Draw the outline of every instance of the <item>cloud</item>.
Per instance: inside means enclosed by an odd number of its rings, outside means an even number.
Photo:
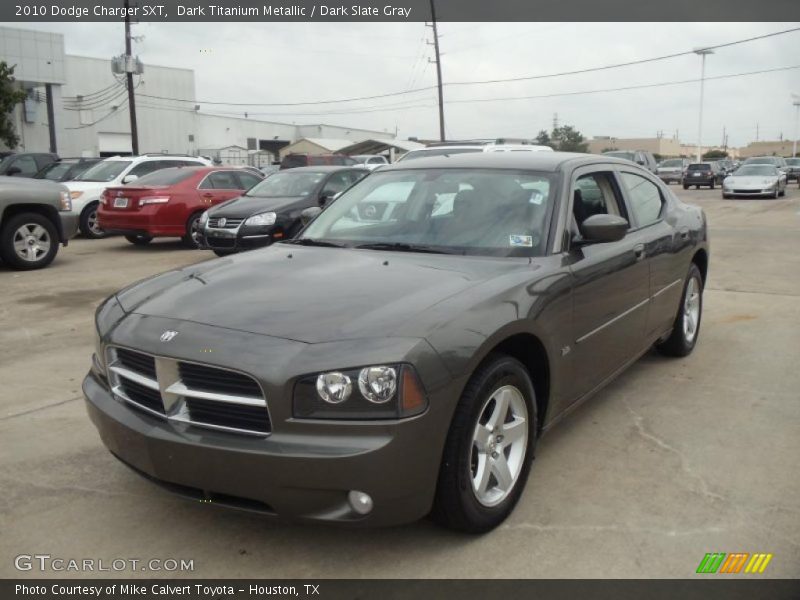
[[[203,104],[203,100],[234,102],[278,102],[309,101],[380,94],[435,85],[435,68],[427,60],[432,57],[431,32],[423,23],[144,23],[134,26],[134,35],[146,37],[134,47],[145,63],[195,69],[197,96],[204,111],[244,113],[244,108]],[[788,23],[440,23],[442,64],[445,82],[493,79],[561,72],[658,56],[751,37],[799,25]],[[573,124],[587,136],[652,137],[659,131],[689,143],[697,140],[699,85],[694,84],[578,96],[445,105],[448,138],[534,137],[540,129],[550,128],[556,112],[560,123]],[[724,126],[732,146],[744,145],[755,139],[757,127],[761,140],[793,137],[793,111],[789,93],[800,93],[799,70],[737,78],[707,81],[703,138],[705,143],[721,143]],[[435,89],[404,96],[339,105],[246,109],[252,117],[297,123],[322,122],[398,132],[403,137],[435,138],[439,129]],[[573,92],[699,78],[701,60],[693,55],[648,64],[586,74],[522,82],[444,88],[446,101]],[[707,59],[707,77],[800,64],[800,31],[719,50]],[[122,53],[124,40],[122,23],[78,23],[14,24],[10,26],[63,32],[67,53],[104,57]],[[357,110],[365,113],[316,114]]]

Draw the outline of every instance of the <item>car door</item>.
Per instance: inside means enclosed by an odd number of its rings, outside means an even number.
[[[648,339],[663,334],[672,326],[682,291],[682,283],[686,274],[683,270],[689,259],[682,259],[681,254],[691,251],[691,242],[688,227],[676,230],[664,217],[670,205],[669,192],[653,179],[633,170],[619,168],[619,174],[632,224],[632,233],[636,234],[644,245],[645,257],[649,265],[649,289],[650,303],[645,335]]]
[[[573,242],[569,248],[568,257],[573,280],[573,314],[572,347],[561,350],[571,355],[571,368],[573,375],[567,396],[576,399],[591,391],[628,362],[638,356],[644,342],[649,294],[649,267],[645,255],[643,236],[633,226],[623,239],[616,242],[587,244],[581,244],[580,225],[585,219],[595,214],[615,214],[630,220],[614,165],[584,167],[575,171],[569,184],[569,218]]]
[[[201,204],[207,208],[236,197],[242,194],[244,190],[241,187],[237,173],[232,170],[211,171],[198,185],[197,193]]]

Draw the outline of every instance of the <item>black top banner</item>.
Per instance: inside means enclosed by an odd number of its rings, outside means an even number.
[[[201,0],[162,0],[142,1],[130,0],[129,15],[132,20],[143,22],[171,21],[176,22],[314,21],[331,22],[343,21],[380,22],[394,21],[421,22],[431,20],[431,5],[434,1],[437,20],[445,22],[521,22],[643,22],[777,22],[800,21],[800,0],[669,0],[665,1],[645,0],[342,0],[226,0],[215,3]],[[124,19],[126,11],[123,0],[59,0],[55,1],[1,0],[0,5],[0,21],[8,22],[83,21],[118,21]]]

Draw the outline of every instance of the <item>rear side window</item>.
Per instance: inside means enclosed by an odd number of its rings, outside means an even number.
[[[281,162],[281,168],[285,169],[298,167],[305,166],[308,164],[306,156],[298,155],[286,155]]]
[[[21,156],[14,160],[9,168],[14,168],[19,169],[18,176],[27,177],[33,177],[39,169],[39,168],[33,156]]]
[[[657,221],[660,217],[663,205],[663,199],[660,191],[657,185],[642,176],[630,173],[622,173],[621,176],[624,184],[628,191],[631,204],[631,208],[637,223],[641,227],[646,226]]]
[[[236,174],[230,171],[217,171],[211,173],[206,180],[214,189],[224,189],[228,190],[233,189],[239,189],[238,180],[237,182]]]
[[[173,166],[172,164],[165,164],[165,161],[153,160],[151,161],[145,161],[138,164],[131,169],[128,175],[135,175],[139,177],[152,173],[160,169]]]
[[[241,185],[239,189],[243,189],[247,190],[259,183],[262,179],[255,175],[242,171],[237,174]]]
[[[177,184],[187,179],[194,174],[192,171],[188,171],[180,168],[165,168],[141,177],[136,181],[136,185],[169,186]]]

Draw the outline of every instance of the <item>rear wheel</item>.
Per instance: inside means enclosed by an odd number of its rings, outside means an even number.
[[[182,241],[185,246],[189,248],[200,248],[200,217],[202,213],[195,213],[188,219],[186,226],[186,234],[182,237]]]
[[[226,250],[212,249],[212,250],[216,256],[221,257],[228,256],[236,253],[236,251],[234,250]]]
[[[656,344],[657,351],[669,356],[681,357],[686,356],[692,352],[696,344],[699,331],[702,313],[702,303],[703,279],[699,269],[696,264],[692,263],[684,285],[684,289],[679,310],[674,322],[672,330],[668,336]]]
[[[80,216],[79,225],[80,230],[84,237],[91,239],[100,239],[108,236],[105,232],[99,225],[97,213],[99,204],[98,202],[93,202],[85,207]]]
[[[125,239],[130,243],[139,246],[144,246],[148,244],[153,240],[152,236],[140,234],[135,235],[125,235]]]
[[[5,223],[0,233],[0,256],[7,265],[18,270],[30,270],[42,268],[50,264],[56,256],[58,249],[58,235],[55,225],[44,216],[36,213],[23,213],[12,217]]]
[[[709,186],[711,190],[715,189],[715,181],[712,179]]]
[[[688,190],[689,189],[689,185],[688,185],[684,183],[682,187],[683,187],[684,190]]]
[[[440,524],[449,528],[472,533],[487,532],[503,522],[513,510],[523,490],[531,466],[538,428],[534,387],[525,367],[516,359],[503,355],[496,355],[476,371],[467,385],[456,409],[445,444],[432,516]]]

